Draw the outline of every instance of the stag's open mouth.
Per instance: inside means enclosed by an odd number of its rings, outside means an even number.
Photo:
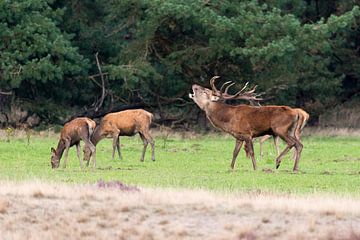
[[[197,87],[198,86],[194,84],[192,87],[192,89],[193,93],[189,93],[189,97],[190,99],[194,99],[195,95],[195,92],[197,91],[195,91]]]

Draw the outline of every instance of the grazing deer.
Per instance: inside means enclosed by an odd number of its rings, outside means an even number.
[[[310,116],[309,115],[307,112],[300,108],[295,108],[294,110],[298,112],[299,116],[299,122],[298,126],[295,131],[295,135],[296,139],[301,140],[301,135],[302,131],[306,124]],[[262,137],[261,137],[259,142],[260,144],[260,156],[263,157],[263,143],[272,136],[270,135],[266,135]],[[279,137],[274,137],[274,144],[278,155],[280,154],[279,145],[278,147],[279,141]],[[293,157],[295,160],[296,155],[295,151]]]
[[[281,154],[276,158],[276,169],[280,166],[281,161],[285,154],[294,146],[296,150],[296,159],[293,171],[298,171],[298,164],[303,146],[300,141],[295,136],[295,130],[298,124],[299,114],[291,108],[286,106],[261,106],[257,107],[245,105],[227,105],[224,101],[230,99],[242,99],[255,101],[260,100],[255,93],[256,86],[251,90],[244,92],[246,85],[234,95],[228,94],[228,90],[234,83],[227,82],[218,90],[215,86],[215,80],[220,76],[215,76],[210,81],[211,89],[206,88],[195,84],[192,86],[193,94],[189,93],[189,97],[205,112],[207,117],[214,126],[234,136],[236,140],[236,144],[233,153],[231,165],[232,170],[235,164],[236,159],[244,141],[246,153],[251,157],[254,171],[256,168],[256,161],[254,155],[253,144],[252,140],[253,138],[269,134],[269,135],[278,136],[286,142],[287,146]],[[224,91],[223,90],[226,85],[228,85]]]
[[[148,143],[152,144],[151,145],[152,151],[152,160],[155,161],[154,150],[154,141],[149,132],[150,126],[153,118],[153,114],[141,109],[134,110],[127,110],[108,114],[104,116],[100,123],[95,130],[91,138],[91,142],[96,146],[101,139],[106,138],[113,138],[113,147],[112,158],[114,161],[115,149],[116,148],[120,159],[122,159],[120,148],[120,136],[132,136],[139,133],[144,145],[143,151],[140,160],[143,161]],[[85,159],[89,160],[93,154],[93,161],[96,162],[96,149],[94,153],[88,150],[90,149],[85,148]]]
[[[58,143],[57,149],[51,148],[52,155],[51,158],[51,162],[52,168],[59,168],[60,160],[65,149],[65,157],[63,165],[64,169],[66,167],[68,155],[69,148],[74,145],[76,145],[77,152],[77,156],[79,160],[81,168],[83,167],[83,163],[80,157],[80,142],[82,139],[85,143],[85,147],[88,147],[89,151],[93,152],[95,151],[95,147],[90,140],[91,135],[96,127],[96,123],[92,120],[88,118],[82,117],[84,118],[76,118],[69,122],[65,124],[61,131],[60,135],[60,139]],[[89,165],[89,160],[86,164]]]

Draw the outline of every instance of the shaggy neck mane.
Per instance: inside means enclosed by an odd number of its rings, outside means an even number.
[[[229,123],[234,116],[234,113],[232,109],[238,107],[236,106],[228,105],[228,104],[221,102],[211,102],[205,109],[205,110],[207,117],[214,126],[225,131],[228,131],[227,127],[227,123]]]

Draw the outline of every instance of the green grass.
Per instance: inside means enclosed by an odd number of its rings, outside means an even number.
[[[143,163],[139,161],[142,149],[142,143],[138,136],[130,138],[124,136],[121,140],[124,160],[111,160],[112,142],[107,139],[100,142],[97,149],[97,166],[95,170],[90,169],[80,170],[75,147],[70,149],[67,169],[62,169],[62,161],[59,169],[53,170],[50,166],[50,148],[57,144],[57,137],[42,138],[34,136],[28,146],[26,139],[14,139],[10,142],[0,141],[0,180],[26,181],[32,179],[52,180],[56,182],[79,183],[94,183],[100,179],[109,180],[118,180],[131,185],[160,187],[199,188],[226,191],[265,191],[300,194],[305,193],[332,193],[360,195],[360,138],[330,137],[308,137],[303,139],[304,148],[300,164],[300,171],[297,175],[292,173],[293,164],[292,153],[285,157],[279,169],[275,171],[275,150],[270,140],[264,145],[265,157],[261,160],[258,153],[258,141],[254,142],[258,167],[257,171],[252,170],[251,160],[245,157],[243,148],[238,157],[235,171],[230,170],[230,163],[235,140],[229,137],[210,135],[193,139],[170,138],[164,148],[164,141],[160,138],[156,138],[156,162],[151,162],[150,157],[150,144]]]

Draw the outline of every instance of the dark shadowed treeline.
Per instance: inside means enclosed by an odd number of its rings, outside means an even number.
[[[82,0],[1,0],[0,5],[0,126],[26,124],[32,126],[42,123],[61,123],[75,116],[98,117],[108,112],[131,108],[146,108],[156,112],[157,123],[194,123],[201,119],[200,113],[187,96],[193,82],[208,86],[208,80],[214,75],[220,75],[223,81],[236,81],[236,89],[246,82],[259,85],[258,92],[264,92],[265,104],[281,104],[305,108],[311,115],[311,123],[316,124],[320,116],[329,109],[347,103],[358,103],[360,88],[360,0],[278,0],[260,1],[202,0],[121,0],[116,1]]]

